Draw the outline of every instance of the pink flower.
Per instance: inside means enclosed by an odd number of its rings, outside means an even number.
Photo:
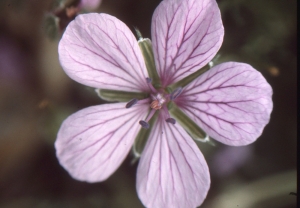
[[[206,197],[210,184],[210,179],[208,167],[202,154],[193,139],[208,141],[208,136],[226,144],[235,146],[251,144],[259,137],[269,120],[272,109],[272,89],[260,73],[247,64],[232,62],[220,64],[206,71],[205,67],[216,54],[222,43],[224,32],[219,9],[215,0],[164,0],[157,6],[152,19],[152,53],[150,40],[141,38],[138,42],[128,27],[118,19],[107,14],[85,14],[77,16],[68,26],[59,44],[59,59],[64,70],[74,80],[85,85],[99,89],[100,96],[107,99],[122,102],[89,107],[73,114],[66,119],[59,130],[55,146],[60,164],[77,180],[91,182],[99,182],[105,180],[117,169],[133,146],[136,154],[141,154],[137,172],[137,192],[143,204],[149,208],[171,207],[186,208],[199,206]],[[147,139],[145,146],[141,145]]]

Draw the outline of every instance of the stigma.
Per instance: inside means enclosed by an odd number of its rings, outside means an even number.
[[[157,110],[161,109],[165,102],[166,102],[166,98],[161,94],[159,93],[155,95],[151,95],[153,101],[151,102],[150,107],[155,110]]]

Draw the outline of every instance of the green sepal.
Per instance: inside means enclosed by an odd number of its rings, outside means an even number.
[[[151,40],[147,38],[144,38],[140,37],[139,41],[138,39],[138,44],[141,50],[142,54],[144,58],[145,63],[148,73],[150,79],[151,77],[152,81],[152,85],[157,89],[161,87],[161,84],[159,76],[157,72],[154,60],[154,56],[152,46]],[[137,33],[141,36],[140,32],[138,31],[140,33]]]
[[[128,102],[133,99],[135,98],[139,100],[141,100],[149,97],[149,95],[148,93],[138,92],[132,92],[122,91],[103,89],[95,89],[96,92],[101,99],[111,102]]]
[[[47,14],[49,15],[45,15],[43,22],[43,29],[48,38],[51,38],[49,39],[54,40],[58,38],[59,36],[59,18],[51,14]]]
[[[177,82],[167,86],[166,89],[167,92],[170,93],[174,91],[176,89],[180,87],[184,87],[193,81],[198,77],[210,69],[210,67],[208,63],[207,65],[193,73],[188,76]]]
[[[168,109],[172,117],[173,118],[185,129],[194,140],[200,140],[204,142],[208,138],[206,133],[188,116],[182,111],[180,110],[174,102],[170,102],[168,105]]]
[[[143,150],[149,137],[154,124],[157,119],[158,115],[158,111],[157,110],[151,119],[150,118],[149,125],[150,125],[149,129],[141,128],[141,129],[138,134],[136,138],[135,139],[133,147],[133,152],[135,157],[138,158],[139,158],[142,153]]]

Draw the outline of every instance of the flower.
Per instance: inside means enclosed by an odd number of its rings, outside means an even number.
[[[107,14],[87,14],[79,15],[68,26],[59,44],[59,58],[64,71],[74,80],[85,85],[99,89],[99,95],[105,99],[124,102],[88,107],[75,113],[67,118],[60,128],[55,144],[56,152],[59,162],[69,173],[74,178],[81,181],[98,182],[105,180],[117,169],[133,146],[135,154],[141,154],[137,172],[137,192],[143,204],[148,208],[173,207],[187,208],[199,206],[206,197],[210,184],[210,179],[208,167],[202,154],[193,139],[207,141],[209,136],[220,142],[233,146],[246,145],[255,141],[261,134],[270,117],[272,109],[272,89],[260,73],[247,64],[234,62],[228,62],[213,67],[209,70],[205,67],[218,51],[222,43],[224,32],[219,9],[215,0],[164,0],[157,6],[152,19],[152,47],[149,39],[140,38],[138,42],[128,27],[118,19]]]

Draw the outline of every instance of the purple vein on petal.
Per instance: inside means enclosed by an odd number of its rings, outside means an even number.
[[[135,79],[136,83],[137,83],[141,84],[138,86],[142,86],[145,84],[140,81],[143,79],[138,79],[134,76],[128,71],[124,69],[123,68],[119,63],[116,63],[114,58],[113,58],[111,54],[107,53],[106,51],[102,49],[102,47],[98,45],[98,44],[89,33],[84,33],[88,35],[93,42],[97,45],[99,50],[101,50],[101,52],[106,54],[107,56],[111,58],[110,60],[106,59],[101,55],[94,51],[92,51],[87,47],[85,47],[86,49],[95,54],[101,57],[108,62],[116,66],[131,77]],[[127,57],[123,52],[123,51],[119,49],[119,47],[107,32],[105,31],[97,25],[91,22],[87,22],[87,23],[96,27],[111,40],[112,43],[114,44],[115,48],[119,50],[123,56],[131,66],[131,72],[136,72],[137,75],[140,76],[140,73],[137,73],[136,69],[133,67],[131,61],[129,61]],[[82,43],[80,36],[79,38],[75,32],[72,33],[76,36],[77,36],[77,39],[80,40],[83,45],[85,45],[83,41]],[[77,26],[81,27],[81,28],[83,27],[77,24]],[[138,59],[137,61],[136,59],[136,63],[139,63]],[[122,78],[119,76],[113,75],[120,78]],[[115,63],[111,62],[112,59]],[[125,38],[127,39],[127,37],[125,34]],[[105,71],[101,70],[99,71],[103,72]],[[135,54],[135,51],[132,52]],[[112,23],[115,25],[113,21]],[[115,28],[117,29],[116,25]],[[128,82],[130,82],[129,80]]]
[[[118,114],[111,118],[112,119],[107,119],[104,121],[102,121],[91,126],[90,126],[82,131],[78,133],[71,136],[70,135],[70,139],[65,143],[67,144],[73,140],[73,138],[77,137],[82,134],[91,129],[95,127],[97,127],[101,124],[111,121],[112,121],[121,117],[124,117],[124,115],[129,115],[129,114],[125,112],[122,114]],[[125,123],[128,121],[130,121],[134,116],[135,118],[137,113],[139,114],[137,115],[142,114],[141,110],[140,112],[136,111],[134,111],[130,113],[132,116],[133,117],[129,117]],[[112,111],[113,114],[114,112],[114,110],[102,111],[103,112],[107,112]],[[84,150],[98,142],[98,141],[84,149],[82,150]],[[100,112],[98,111],[97,111],[92,114],[97,114]],[[86,114],[87,117],[89,115],[93,113],[91,113],[90,114]],[[106,137],[106,136],[107,135],[103,136]],[[119,108],[122,109],[124,108]],[[116,108],[115,110],[117,110]]]
[[[97,88],[116,90],[125,90],[133,92],[137,92],[144,91],[148,89],[147,85],[144,80],[148,75],[142,55],[136,39],[130,30],[123,22],[112,16],[105,14],[90,13],[86,14],[78,15],[75,20],[69,24],[59,44],[59,57],[62,67],[69,76],[82,84]]]
[[[69,55],[72,59],[73,61],[78,63],[84,66],[89,66],[87,67],[94,69],[92,70],[98,71],[104,73],[113,77],[118,77],[120,79],[132,84],[138,88],[140,88],[140,85],[136,84],[138,83],[130,82],[132,81],[124,78],[125,77],[118,76],[114,74],[110,73],[106,71],[100,70],[102,69],[97,69],[87,64],[80,62],[76,59],[74,59],[69,53]],[[105,82],[101,82],[96,79],[93,80],[93,81],[104,84],[106,84]],[[76,74],[82,72],[86,72],[84,71],[77,71]],[[122,85],[114,84],[113,85],[122,87]],[[135,89],[137,88],[129,87],[128,85],[128,88]],[[86,78],[85,78],[85,80],[90,80]],[[76,75],[80,78],[81,76]],[[114,64],[111,62],[110,62],[110,63]],[[111,83],[110,85],[112,85]]]
[[[141,199],[146,207],[194,207],[199,206],[205,197],[209,186],[209,178],[208,169],[204,159],[196,145],[183,128],[179,125],[171,125],[165,122],[162,116],[160,117],[154,127],[155,131],[150,136],[138,167],[137,183],[138,192]]]
[[[185,87],[182,93],[177,99],[175,103],[202,128],[210,136],[215,139],[230,145],[244,145],[253,142],[261,134],[264,127],[268,122],[270,117],[270,113],[272,109],[272,99],[271,101],[272,89],[260,73],[247,64],[232,62],[228,62],[216,66],[211,69]]]
[[[143,82],[144,78],[144,77],[140,76],[142,75],[142,73],[138,73],[135,68],[132,64],[134,62],[139,63],[140,66],[140,70],[142,67],[140,64],[141,64],[138,59],[136,55],[136,51],[133,51],[132,49],[133,47],[131,47],[130,50],[132,50],[133,54],[134,54],[136,59],[135,61],[131,60],[128,60],[128,58],[126,54],[121,50],[119,50],[128,63],[131,65],[132,72],[135,72],[138,77],[139,75],[139,79],[136,79],[137,82],[141,82],[140,83],[142,87],[145,83]],[[97,25],[94,25],[100,29],[98,30],[100,30],[109,37],[114,44],[117,49],[121,49],[119,47],[109,35]],[[125,38],[131,46],[132,46],[132,43],[129,42],[127,35],[125,35],[125,33],[121,30],[118,31],[123,34]],[[113,22],[112,22],[115,26],[116,27],[115,23]]]
[[[138,121],[145,118],[147,114],[148,105],[140,105],[130,109],[124,108],[124,103],[118,103],[114,104],[107,104],[89,107],[71,115],[64,121],[59,131],[57,139],[55,143],[58,158],[62,166],[76,179],[91,182],[101,181],[106,179],[109,175],[113,173],[128,153],[140,128]]]
[[[102,149],[103,148],[107,145],[109,145],[108,143],[109,137],[100,148],[89,158],[88,158],[86,162],[88,161],[97,155]],[[105,164],[108,160],[107,159],[111,157],[111,156],[114,152],[115,148],[116,150],[118,146],[122,144],[121,143],[122,138],[120,138],[117,143],[117,144],[114,149],[113,147],[110,153],[106,158],[104,162]],[[126,123],[130,121],[131,125],[132,126],[138,122],[138,118],[135,119],[137,120],[132,120],[132,118],[129,118],[128,120],[123,123]],[[90,173],[91,173],[98,169],[99,167],[100,166],[96,166],[95,169],[90,171]],[[125,138],[130,130],[131,129],[129,129],[125,132],[124,136]],[[119,130],[114,131],[116,132],[110,132],[107,136],[110,134],[113,135]],[[83,165],[86,163],[81,164]]]
[[[190,69],[186,70],[183,72],[176,75],[181,68],[182,70],[183,65],[190,59],[195,58],[200,55],[203,55],[210,51],[213,48],[211,47],[209,48],[205,51],[196,56],[192,57],[192,54],[195,52],[196,48],[200,46],[200,44],[204,45],[206,43],[202,43],[203,40],[208,33],[208,32],[209,26],[203,36],[196,45],[195,44],[193,49],[186,58],[185,60],[181,62],[181,65],[177,66],[175,64],[174,69],[173,75],[170,82],[169,80],[169,83],[171,83],[175,82],[176,79],[185,73],[187,72],[185,71],[190,71]],[[175,56],[176,57],[182,54],[178,54],[181,48],[185,42],[189,40],[192,34],[186,39],[184,39],[188,31],[187,32],[183,34],[182,43],[178,48],[177,53]],[[170,69],[172,67],[175,61],[175,59],[172,59],[172,61],[170,65]],[[201,65],[203,61],[198,64]],[[205,20],[204,18],[203,22]],[[206,60],[205,58],[204,62]],[[211,20],[210,23],[211,25]],[[201,22],[200,24],[202,24]]]
[[[154,54],[157,60],[157,67],[164,86],[177,81],[194,72],[208,63],[211,58],[216,54],[221,44],[223,37],[223,28],[219,10],[215,1],[201,1],[201,3],[197,2],[194,0],[186,0],[178,2],[162,2],[155,11],[152,21],[152,34],[154,49]]]
[[[176,160],[174,156],[170,150],[169,152],[172,157],[172,160],[173,158],[178,174],[179,172],[180,177],[180,181],[182,185],[182,187],[185,187],[185,184],[183,180],[184,176],[183,178],[181,171],[180,173],[180,168],[178,166],[176,162]],[[181,149],[176,139],[175,140],[176,144],[177,144],[179,149],[180,149],[181,152],[180,153],[184,155],[184,154]],[[177,137],[176,136],[172,130],[171,129],[172,137],[173,138]],[[186,191],[185,193],[184,191],[184,196],[187,201],[188,198]],[[193,172],[190,167],[190,165],[186,159],[184,156],[184,158],[189,167],[192,172]],[[169,148],[169,150],[171,149],[168,139],[166,141]],[[193,178],[195,183],[196,185],[196,182],[193,174]],[[197,194],[196,192],[195,194]],[[166,133],[166,130],[165,131]]]

